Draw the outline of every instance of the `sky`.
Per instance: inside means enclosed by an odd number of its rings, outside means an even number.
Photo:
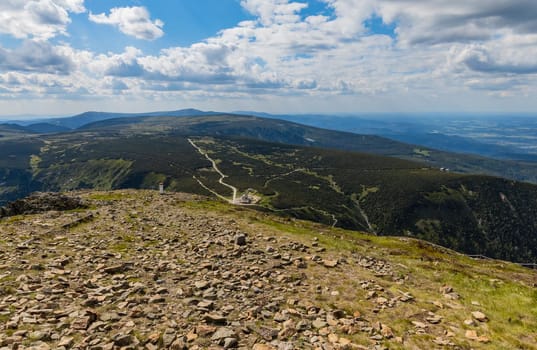
[[[89,110],[123,112],[135,112],[191,108],[222,111],[261,111],[275,113],[368,113],[373,112],[400,113],[531,113],[537,110],[537,0],[159,0],[0,0],[0,116],[49,115],[71,115]]]

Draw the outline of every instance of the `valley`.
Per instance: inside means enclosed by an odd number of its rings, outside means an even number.
[[[24,196],[33,191],[69,191],[79,189],[108,190],[122,188],[154,189],[162,181],[166,190],[214,196],[230,203],[237,203],[245,192],[255,200],[248,205],[261,211],[267,211],[283,216],[310,220],[330,226],[367,232],[373,235],[395,235],[424,239],[469,254],[476,254],[530,264],[537,260],[537,238],[534,234],[537,224],[537,186],[494,177],[443,171],[425,162],[415,161],[427,156],[433,157],[436,151],[416,152],[414,146],[410,151],[416,159],[402,159],[373,153],[393,153],[399,144],[379,142],[377,138],[344,133],[333,133],[289,123],[242,116],[212,115],[191,117],[150,117],[107,120],[85,126],[77,131],[6,140],[0,146],[8,151],[0,156],[3,171],[0,178],[3,203]],[[348,149],[366,149],[369,153],[356,152]]]

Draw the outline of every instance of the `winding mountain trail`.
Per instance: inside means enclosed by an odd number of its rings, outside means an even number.
[[[235,187],[223,181],[228,176],[223,173],[218,167],[216,161],[209,156],[207,152],[205,152],[198,146],[189,138],[188,139],[189,143],[202,155],[208,160],[212,163],[213,168],[220,176],[219,183],[226,187],[230,188],[233,194],[231,200],[224,196],[219,194],[213,190],[210,189],[194,176],[194,179],[203,187],[220,198],[225,200],[232,204],[237,204],[237,197],[238,189]]]
[[[372,234],[377,235],[377,233],[375,229],[371,223],[370,223],[368,215],[366,213],[361,206],[360,202],[356,194],[352,194],[354,195],[351,195],[351,199],[355,206],[358,210],[359,213],[364,220],[367,226],[367,231]]]

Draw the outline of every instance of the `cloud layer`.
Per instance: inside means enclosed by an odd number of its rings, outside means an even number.
[[[288,108],[287,101],[304,104],[304,111],[326,104],[325,110],[416,110],[460,108],[494,109],[498,106],[520,106],[521,100],[529,109],[536,108],[537,48],[537,2],[530,0],[428,0],[323,0],[325,10],[317,14],[309,11],[307,2],[290,0],[241,0],[241,6],[254,18],[221,31],[212,37],[189,46],[176,46],[149,53],[130,45],[121,52],[99,53],[74,48],[65,43],[51,43],[50,38],[66,35],[71,13],[85,13],[84,0],[11,0],[0,4],[0,32],[25,40],[17,49],[0,48],[0,99],[26,95],[35,98],[97,98],[117,101],[119,97],[144,101],[177,103],[178,98],[189,101],[219,101],[219,106],[251,107],[270,110],[274,105]],[[126,35],[143,40],[157,40],[164,35],[164,23],[153,18],[146,7],[111,8],[110,13],[88,14],[89,20],[98,24],[113,25]],[[378,25],[395,28],[392,34],[380,34],[369,25],[374,18]]]

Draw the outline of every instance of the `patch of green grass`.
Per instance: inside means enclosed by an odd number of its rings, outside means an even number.
[[[39,165],[42,160],[38,155],[33,154],[30,158],[30,166],[32,170],[33,175],[35,176],[38,174],[39,170]]]
[[[86,208],[78,208],[65,211],[64,213],[84,213],[88,211],[89,210],[95,210],[97,207],[94,205],[93,205]]]
[[[91,200],[106,201],[118,201],[132,197],[129,194],[116,191],[112,192],[99,192],[93,193],[87,197]]]
[[[5,324],[9,319],[10,321],[11,315],[11,313],[7,314],[9,313],[3,313],[1,314],[0,315],[0,323],[1,323]]]
[[[132,249],[133,245],[137,240],[136,236],[132,235],[125,234],[118,237],[118,242],[116,242],[110,245],[110,250],[117,252],[121,252],[123,253],[128,251]]]
[[[362,186],[362,192],[360,193],[359,200],[362,200],[370,194],[373,193],[377,193],[380,189],[379,187],[375,186],[370,187]]]
[[[14,215],[16,216],[12,216],[5,218],[0,219],[0,224],[12,224],[12,223],[24,221],[26,218],[26,216],[24,215]]]
[[[426,157],[430,157],[431,155],[431,151],[429,150],[422,149],[418,148],[414,148],[413,151],[415,154],[420,155]]]

